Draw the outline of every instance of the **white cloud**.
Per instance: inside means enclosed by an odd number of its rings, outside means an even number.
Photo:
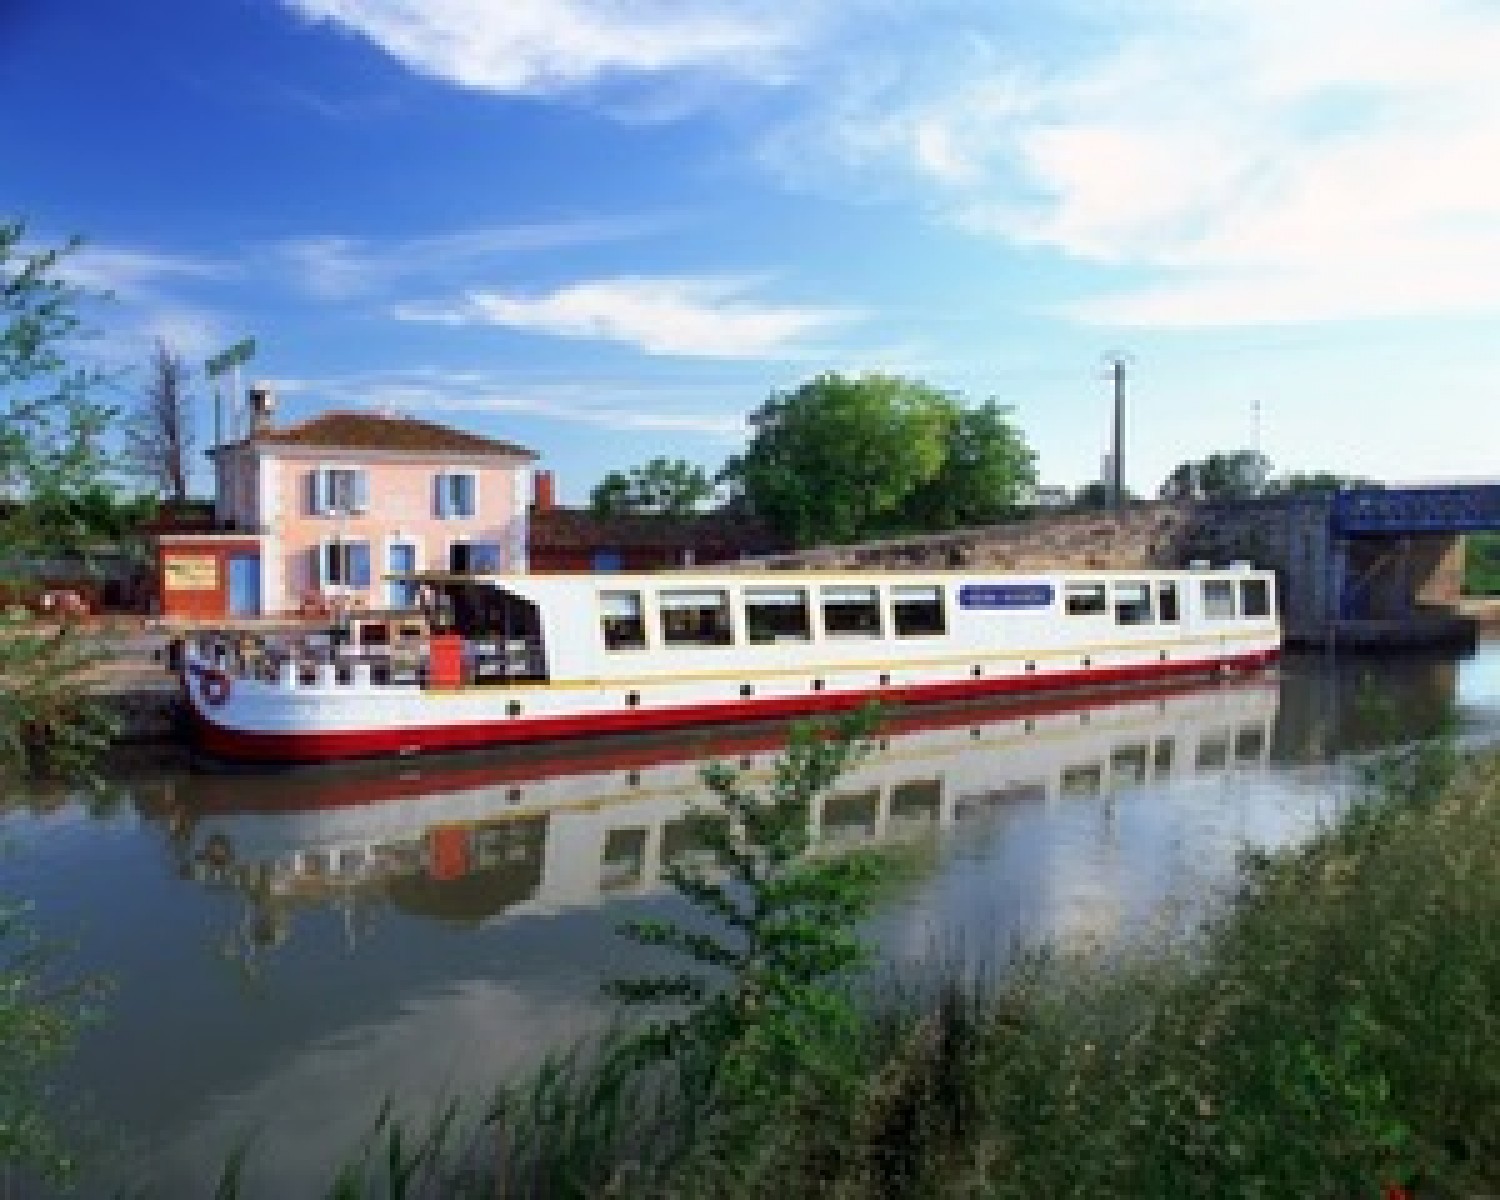
[[[667,0],[283,0],[309,20],[328,22],[367,38],[412,70],[469,88],[500,93],[550,93],[619,76],[642,76],[699,70],[765,83],[781,78],[784,58],[797,41],[800,23],[788,14],[743,0],[707,0],[689,6]]]
[[[1070,314],[1091,323],[1182,327],[1389,316],[1476,314],[1500,311],[1500,94],[1492,80],[1500,56],[1500,10],[1480,0],[1121,0],[1096,10],[1059,9],[1093,23],[1050,30],[1067,55],[992,34],[944,57],[941,71],[909,70],[874,90],[864,78],[845,87],[795,145],[805,154],[809,138],[823,138],[838,162],[852,168],[901,168],[950,219],[975,232],[1130,273],[1116,292],[1079,303]]]
[[[59,274],[73,285],[93,291],[109,292],[120,298],[135,298],[165,280],[223,280],[234,274],[236,270],[228,263],[125,247],[85,244],[79,251],[64,258],[59,265]]]
[[[403,305],[394,310],[398,319],[460,325],[483,324],[554,335],[627,343],[653,355],[731,358],[796,358],[799,346],[808,335],[857,319],[857,314],[846,310],[754,304],[747,296],[757,282],[743,277],[625,277],[584,281],[533,295],[495,290],[471,290],[454,306]]]
[[[671,220],[665,217],[610,217],[540,222],[380,240],[332,234],[285,238],[273,248],[299,286],[323,299],[344,299],[385,289],[399,281],[425,277],[450,277],[465,270],[480,268],[519,254],[599,244],[650,235],[669,227]]]
[[[404,371],[371,373],[339,378],[276,380],[278,392],[307,396],[327,404],[417,414],[468,413],[530,416],[602,430],[680,433],[736,442],[744,438],[746,397],[743,387],[660,384],[615,380],[588,383],[517,381],[478,371],[421,368]]]

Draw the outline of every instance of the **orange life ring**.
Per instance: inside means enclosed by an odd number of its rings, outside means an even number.
[[[214,669],[205,669],[200,674],[200,691],[203,701],[210,706],[217,707],[223,705],[229,697],[232,685],[229,675],[222,670]]]

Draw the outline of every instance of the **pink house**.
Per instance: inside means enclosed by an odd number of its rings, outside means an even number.
[[[215,469],[217,533],[161,539],[162,610],[169,615],[267,615],[297,611],[337,599],[355,608],[407,607],[413,602],[412,585],[386,576],[410,570],[525,571],[532,452],[517,445],[418,419],[358,412],[329,412],[284,429],[272,426],[270,394],[252,394],[254,414],[249,435],[209,451]],[[215,543],[234,549],[217,555]]]

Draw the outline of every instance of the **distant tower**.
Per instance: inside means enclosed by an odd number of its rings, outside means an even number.
[[[252,384],[249,390],[250,424],[250,437],[271,430],[276,406],[276,397],[271,383],[261,381]]]

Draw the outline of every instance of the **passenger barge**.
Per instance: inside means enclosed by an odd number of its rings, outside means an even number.
[[[299,763],[424,753],[833,711],[875,700],[894,706],[1260,668],[1277,658],[1281,643],[1273,573],[1236,563],[1224,569],[1067,573],[715,571],[596,575],[420,576],[418,612],[387,617],[354,617],[327,631],[274,638],[220,633],[200,634],[185,646],[183,684],[199,750],[233,762]]]

